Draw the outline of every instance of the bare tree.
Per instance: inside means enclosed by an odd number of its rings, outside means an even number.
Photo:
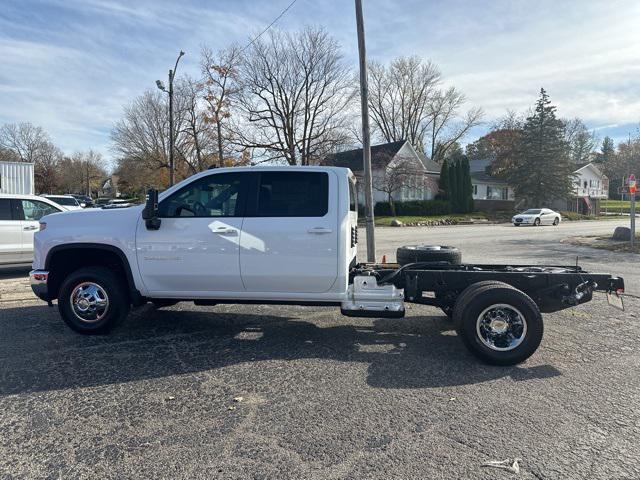
[[[215,54],[209,47],[203,47],[201,54],[201,71],[203,76],[204,98],[207,104],[205,115],[205,120],[215,126],[217,147],[218,165],[224,166],[226,137],[230,135],[229,131],[226,127],[226,120],[231,117],[232,104],[239,92],[238,78],[241,59],[240,49],[236,46],[232,46]]]
[[[77,152],[69,157],[64,157],[58,161],[57,189],[59,193],[73,193],[91,195],[96,195],[102,183],[107,176],[107,172],[104,163],[105,163],[101,154],[92,150],[81,152]]]
[[[0,127],[0,148],[13,152],[14,156],[20,161],[25,162],[36,162],[43,151],[49,148],[52,143],[48,134],[40,127],[35,126],[30,123],[26,122],[17,124],[13,123],[5,124]]]
[[[404,188],[416,188],[420,186],[415,182],[421,183],[423,180],[422,176],[423,172],[409,159],[398,158],[389,163],[374,175],[373,184],[373,188],[378,191],[383,192],[387,195],[388,202],[390,206],[392,216],[396,216],[394,194],[400,191]]]
[[[481,109],[475,108],[462,115],[461,110],[465,101],[464,95],[453,87],[444,90],[440,89],[441,73],[433,63],[414,57],[400,57],[392,61],[388,67],[373,62],[369,67],[370,75],[370,96],[369,105],[376,132],[389,142],[403,140],[408,140],[418,151],[429,154],[434,161],[441,162],[451,146],[463,138],[472,127],[479,124],[482,117]]]
[[[178,85],[176,90],[177,106],[176,110],[177,114],[175,122],[177,126],[176,139],[175,145],[181,160],[184,162],[184,174],[193,174],[204,170],[214,163],[214,133],[207,119],[203,97],[205,91],[203,83],[186,76]]]
[[[169,169],[169,130],[168,113],[165,95],[157,91],[147,90],[144,94],[134,100],[132,104],[125,107],[123,118],[117,122],[111,134],[112,143],[114,152],[119,156],[137,161],[149,168],[158,169]]]
[[[597,143],[597,139],[594,131],[589,131],[583,121],[579,118],[575,118],[570,120],[564,120],[565,128],[565,137],[570,149],[570,158],[574,164],[579,164],[588,163],[591,159],[591,155],[595,150]]]
[[[425,140],[425,145],[430,145],[430,158],[439,163],[444,159],[448,151],[466,135],[471,128],[480,124],[483,114],[481,108],[472,108],[460,119],[459,112],[465,101],[464,95],[453,87],[448,89],[437,93],[429,106],[428,113],[429,131],[428,136]]]
[[[241,88],[238,104],[243,114],[243,121],[235,125],[236,141],[242,147],[261,150],[264,160],[283,160],[292,165],[308,165],[331,151],[336,141],[344,141],[344,122],[343,110],[352,94],[349,69],[344,64],[338,43],[322,29],[307,28],[293,34],[271,31],[266,40],[256,41],[245,55],[239,71]]]
[[[437,87],[441,80],[441,74],[435,65],[428,61],[426,62],[416,56],[410,57],[399,57],[392,61],[388,67],[378,63],[370,63],[369,68],[369,106],[374,126],[380,135],[388,142],[407,140],[419,151],[424,151],[424,140],[429,124],[429,107],[434,97],[437,93]]]

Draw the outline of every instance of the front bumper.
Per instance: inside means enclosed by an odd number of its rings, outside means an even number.
[[[48,288],[48,282],[49,272],[44,270],[32,270],[29,274],[30,284],[33,291],[36,296],[41,299],[45,301],[49,301]]]

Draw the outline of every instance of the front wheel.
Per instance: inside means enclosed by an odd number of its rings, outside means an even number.
[[[543,334],[543,322],[541,314],[535,302],[523,292],[507,285],[488,284],[479,288],[468,287],[468,294],[463,293],[456,304],[453,317],[458,333],[466,346],[475,356],[488,363],[498,365],[513,365],[524,361],[536,351],[541,342]]]
[[[554,219],[553,226],[558,226],[558,225],[560,221],[558,217],[557,217]]]
[[[534,221],[534,226],[539,226],[541,222],[540,223],[540,218],[536,218]]]
[[[60,288],[58,299],[58,306],[60,314],[67,325],[76,332],[84,334],[102,334],[108,332],[126,318],[130,306],[126,291],[122,286],[120,279],[110,270],[104,267],[87,267],[74,271],[65,279]]]

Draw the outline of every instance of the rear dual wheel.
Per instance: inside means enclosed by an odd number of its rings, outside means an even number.
[[[476,356],[485,362],[497,365],[513,365],[524,361],[536,351],[541,342],[543,334],[543,322],[541,314],[536,304],[528,295],[503,282],[487,281],[472,285],[463,291],[456,302],[453,313],[453,320],[459,335],[467,348]]]

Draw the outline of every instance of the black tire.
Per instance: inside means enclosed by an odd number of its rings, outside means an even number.
[[[75,331],[82,334],[103,334],[109,332],[126,318],[130,308],[130,304],[126,290],[123,286],[123,281],[112,271],[104,267],[85,267],[71,273],[63,282],[60,288],[58,299],[58,309],[63,319],[68,326]],[[86,311],[80,312],[87,304],[93,302],[97,305],[102,302],[99,307],[94,307],[94,316],[90,307]],[[83,299],[77,294],[84,292],[85,304],[81,303]],[[83,319],[81,315],[88,317],[95,316],[95,319]],[[105,296],[107,301],[104,308],[104,300]],[[77,299],[73,302],[72,295]],[[87,284],[80,290],[82,284]],[[77,310],[73,309],[75,302]]]
[[[521,226],[520,225],[519,223],[514,223],[513,225],[517,227]]]
[[[173,306],[180,302],[178,301],[180,300],[166,299],[151,299],[150,301],[154,306],[154,307],[158,309],[160,308]]]
[[[558,217],[557,217],[554,219],[553,226],[558,226],[560,222]]]
[[[486,284],[479,287],[472,286],[463,292],[456,303],[453,319],[456,325],[458,333],[466,347],[476,356],[487,363],[498,365],[513,365],[524,361],[534,353],[540,344],[543,336],[543,320],[537,305],[528,295],[508,285],[495,282],[499,284]],[[508,321],[508,328],[513,336],[519,335],[514,346],[503,343],[510,337],[498,334],[494,337],[482,327],[482,321],[491,311],[491,306],[496,306],[496,312],[509,312],[516,322]]]
[[[540,226],[540,218],[536,218],[534,221],[534,226]]]
[[[403,265],[419,262],[447,262],[451,264],[460,264],[463,256],[458,248],[450,246],[413,245],[411,246],[404,246],[397,249],[396,255],[397,263]]]

